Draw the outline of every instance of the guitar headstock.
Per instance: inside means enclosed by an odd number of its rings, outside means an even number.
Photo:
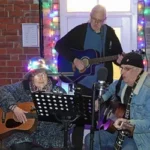
[[[143,56],[147,55],[146,54],[145,50],[141,49],[136,49],[138,50],[133,50],[131,51],[139,54]]]

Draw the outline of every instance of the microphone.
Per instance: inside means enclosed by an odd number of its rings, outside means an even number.
[[[108,72],[107,68],[103,67],[99,69],[97,73],[97,79],[98,83],[97,84],[97,88],[99,91],[98,98],[100,99],[104,91],[105,85],[106,87],[106,82],[108,74]]]
[[[90,150],[93,150],[94,138],[95,122],[95,99],[96,101],[95,97],[96,99],[95,95],[98,93],[96,93],[97,91],[95,90],[99,90],[98,98],[98,102],[99,104],[99,100],[101,99],[104,89],[105,85],[105,81],[107,80],[108,72],[107,68],[103,67],[101,67],[97,72],[97,79],[98,83],[95,83],[94,86],[93,94],[92,105],[93,105],[92,112],[92,119],[90,137]],[[99,105],[98,103],[98,108],[100,108],[100,104]],[[98,118],[100,118],[99,116],[99,112],[98,114]]]

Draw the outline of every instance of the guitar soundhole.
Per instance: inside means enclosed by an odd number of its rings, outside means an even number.
[[[7,123],[5,124],[7,128],[14,128],[19,126],[23,123],[17,122],[13,119],[9,119],[5,122]]]

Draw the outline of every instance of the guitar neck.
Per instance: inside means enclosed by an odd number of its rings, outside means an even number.
[[[121,150],[122,148],[123,143],[125,136],[125,135],[124,131],[119,131],[118,134],[114,147],[115,150]]]
[[[116,60],[118,57],[118,55],[115,55],[113,56],[101,57],[97,58],[89,59],[89,63],[90,65],[95,64],[106,62]]]
[[[125,135],[126,137],[125,131],[119,131],[118,134],[116,141],[114,146],[115,150],[121,150],[122,148],[122,146],[124,141]],[[130,110],[130,103],[127,103],[125,114],[125,118],[128,119],[129,119],[129,115],[131,114],[129,114]]]
[[[35,113],[26,113],[27,120],[28,119],[37,118],[37,114]]]

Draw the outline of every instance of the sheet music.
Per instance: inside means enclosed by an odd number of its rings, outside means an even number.
[[[39,47],[39,24],[37,23],[23,23],[22,26],[22,41],[23,47]]]

